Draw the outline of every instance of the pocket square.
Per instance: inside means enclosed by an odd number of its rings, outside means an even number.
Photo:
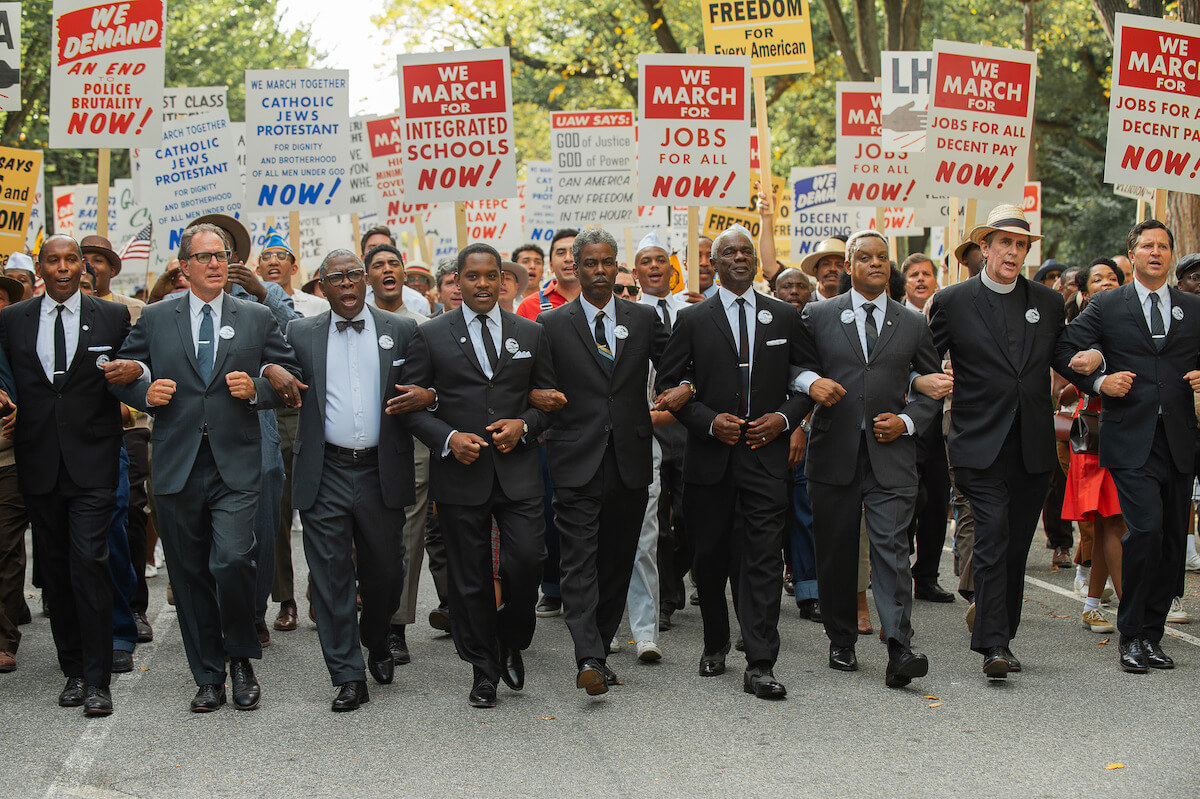
[[[404,364],[406,360],[405,358],[401,358],[393,361],[391,366],[400,366]]]
[[[106,352],[111,350],[113,348],[110,346],[90,346],[87,348],[89,352]]]
[[[513,354],[512,360],[532,358],[530,351],[521,350]]]
[[[787,339],[779,339],[775,339],[766,341],[766,346],[774,346],[783,345],[787,343]]]

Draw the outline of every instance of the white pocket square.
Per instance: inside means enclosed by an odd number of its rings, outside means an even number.
[[[512,360],[532,358],[530,351],[521,350],[512,355]]]
[[[400,366],[404,364],[406,360],[406,359],[403,358],[392,361],[392,366]]]
[[[787,343],[787,339],[781,339],[768,340],[766,343],[766,346],[774,346],[783,345]]]
[[[111,350],[113,348],[110,346],[89,346],[88,349],[89,352],[106,352]]]

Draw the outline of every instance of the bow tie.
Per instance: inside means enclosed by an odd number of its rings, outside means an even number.
[[[364,330],[365,324],[365,319],[358,319],[360,320],[346,321],[335,321],[336,329],[339,333],[343,332],[348,328],[352,328],[356,333],[360,333]]]

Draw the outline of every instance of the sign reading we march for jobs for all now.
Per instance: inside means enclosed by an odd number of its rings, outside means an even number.
[[[884,150],[881,140],[881,95],[879,85],[872,82],[839,82],[836,87],[837,119],[837,204],[844,206],[873,206],[877,207],[923,205],[926,199],[915,192],[917,183],[908,153]]]

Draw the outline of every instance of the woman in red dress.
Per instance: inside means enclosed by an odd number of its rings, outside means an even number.
[[[1100,466],[1098,455],[1071,452],[1062,516],[1064,520],[1094,522],[1094,532],[1091,570],[1082,622],[1084,627],[1094,632],[1111,633],[1115,629],[1100,609],[1101,596],[1110,574],[1118,599],[1121,594],[1121,539],[1126,530],[1114,482],[1107,469]],[[1099,261],[1081,270],[1076,278],[1083,305],[1098,293],[1120,286],[1124,277],[1123,272]],[[1082,396],[1076,411],[1077,418],[1081,409],[1100,411],[1101,397]]]

